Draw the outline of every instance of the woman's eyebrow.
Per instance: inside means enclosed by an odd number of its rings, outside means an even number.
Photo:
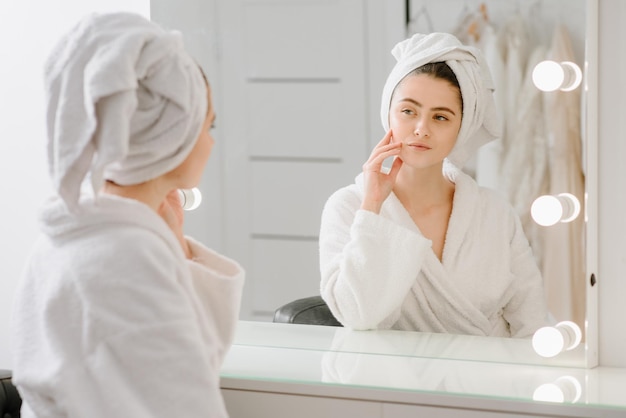
[[[436,111],[445,111],[450,113],[456,117],[456,113],[451,109],[447,107],[436,107],[431,109],[431,110]],[[419,107],[423,107],[421,103],[418,102],[411,98],[404,98],[399,101],[404,101],[409,102]]]

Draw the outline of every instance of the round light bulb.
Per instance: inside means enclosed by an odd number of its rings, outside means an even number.
[[[535,200],[531,206],[531,216],[536,223],[543,226],[551,226],[559,222],[570,222],[577,218],[580,213],[581,207],[579,200],[573,195],[569,193],[562,193],[557,195],[547,195],[541,196]]]
[[[543,357],[553,357],[562,352],[573,349],[580,344],[582,337],[582,333],[578,325],[570,321],[563,321],[558,323],[553,327],[548,326],[538,329],[534,334],[532,340],[532,346],[536,353]]]
[[[532,339],[532,346],[536,353],[543,357],[553,357],[563,351],[565,343],[564,336],[559,330],[554,327],[543,327],[536,331]]]
[[[536,388],[533,394],[533,400],[538,401],[565,403],[565,402],[574,403],[580,399],[582,392],[582,387],[579,381],[575,378],[571,376],[562,376],[555,380],[554,382],[543,384]]]
[[[573,194],[567,193],[562,193],[557,196],[563,207],[563,213],[560,221],[565,223],[570,222],[577,218],[580,213],[581,207],[579,200]]]
[[[542,401],[559,403],[563,403],[565,399],[564,393],[559,387],[559,386],[553,383],[547,383],[543,384],[536,388],[533,394],[533,400],[538,401]]]
[[[582,81],[582,71],[578,65],[569,61],[558,62],[550,60],[546,60],[537,64],[533,70],[532,75],[532,79],[535,86],[540,90],[547,92],[555,91],[559,89],[563,91],[571,91],[577,88]]]
[[[582,333],[578,325],[571,321],[561,321],[554,326],[561,331],[564,335],[565,344],[564,349],[568,351],[573,349],[579,345],[582,339]]]
[[[565,78],[565,72],[562,66],[558,62],[547,60],[548,61],[543,61],[537,64],[533,70],[532,75],[532,79],[535,86],[540,90],[548,92],[556,90],[560,88]]]
[[[536,223],[542,226],[550,226],[558,223],[563,215],[563,207],[560,201],[557,197],[550,195],[544,195],[536,199],[531,206],[531,216]]]
[[[199,207],[202,200],[202,196],[200,191],[197,187],[192,189],[180,189],[178,190],[181,202],[182,208],[187,211],[193,210]]]
[[[577,88],[581,84],[582,80],[582,71],[578,65],[572,62],[566,61],[560,63],[566,75],[566,79],[565,80],[559,90],[566,91],[571,91]]]

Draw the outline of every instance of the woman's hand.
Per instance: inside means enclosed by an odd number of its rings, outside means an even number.
[[[177,189],[170,191],[159,207],[158,214],[164,219],[167,224],[175,234],[187,258],[191,260],[192,256],[191,251],[183,232],[184,214],[179,194]]]
[[[388,174],[383,173],[382,170],[384,160],[390,157],[397,157],[401,150],[402,142],[392,143],[392,132],[390,129],[384,137],[374,148],[367,162],[363,165],[363,169],[365,184],[365,195],[361,205],[361,209],[379,213],[383,203],[389,195],[393,189],[399,170],[403,163],[400,158],[395,158]]]
[[[402,142],[392,142],[392,133],[390,129],[382,140],[373,149],[368,160],[363,165],[363,173],[365,177],[365,195],[361,204],[361,208],[376,213],[380,213],[380,209],[392,190],[401,167],[402,167],[402,160],[396,157],[400,154],[402,147]],[[391,169],[388,174],[382,173],[383,161],[390,157],[395,157]]]

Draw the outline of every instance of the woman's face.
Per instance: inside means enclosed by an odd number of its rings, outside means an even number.
[[[212,101],[211,92],[209,87],[207,87],[208,105],[209,111],[203,123],[202,129],[190,154],[176,170],[179,178],[182,184],[177,187],[182,188],[189,188],[196,187],[200,182],[204,169],[209,158],[214,144],[214,140],[211,134],[211,130],[215,119],[214,107]]]
[[[460,129],[462,117],[461,99],[459,89],[446,80],[425,74],[407,76],[397,87],[391,100],[389,119],[393,142],[402,142],[403,146],[399,156],[405,164],[415,168],[425,168],[440,163],[449,155],[455,144]]]

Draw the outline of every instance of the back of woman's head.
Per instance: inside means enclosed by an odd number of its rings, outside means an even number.
[[[138,184],[155,178],[175,168],[187,157],[194,145],[207,113],[207,90],[202,71],[185,50],[181,34],[165,30],[141,16],[130,13],[91,14],[80,22],[58,43],[46,65],[48,148],[50,171],[55,189],[70,209],[77,207],[81,184],[88,172],[95,192],[107,178],[121,185]]]

